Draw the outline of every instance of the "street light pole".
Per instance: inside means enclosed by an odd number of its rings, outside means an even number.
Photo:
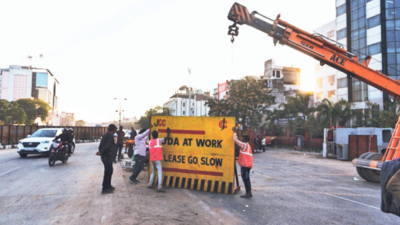
[[[119,112],[118,110],[119,114],[119,126],[121,126],[121,113],[122,115],[121,104],[122,104],[120,100],[119,105]],[[114,100],[117,100],[117,98],[114,98]],[[127,98],[124,98],[124,100],[127,100]]]

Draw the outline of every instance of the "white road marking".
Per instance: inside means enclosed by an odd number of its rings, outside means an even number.
[[[324,194],[337,198],[348,201],[358,204],[372,208],[380,210],[380,208],[373,206],[369,205],[359,202],[345,198],[330,194],[326,193],[324,193]]]
[[[15,168],[11,170],[9,170],[5,172],[0,174],[0,176],[6,175],[7,174],[11,172],[20,168],[21,167],[16,167],[18,168]]]

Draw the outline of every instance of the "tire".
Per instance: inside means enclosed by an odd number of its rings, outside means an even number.
[[[68,156],[64,156],[66,157],[62,160],[62,163],[66,163],[67,162],[69,157]]]
[[[358,167],[356,167],[357,172],[361,178],[368,181],[366,177],[364,176],[363,171],[364,168]]]
[[[375,183],[380,183],[380,171],[366,168],[357,167],[357,171],[361,178],[362,177],[364,180]],[[372,153],[368,152],[361,155],[360,158],[362,157],[367,160],[375,160],[379,161],[382,160],[383,155],[379,153]]]
[[[50,167],[54,165],[56,161],[56,157],[54,153],[50,153],[48,162]]]
[[[24,153],[19,153],[20,157],[22,158],[26,158],[28,154]]]
[[[376,170],[369,169],[365,168],[364,167],[362,172],[364,176],[365,176],[367,181],[375,183],[380,183],[380,171]]]
[[[357,158],[362,159],[363,159],[369,155],[373,153],[367,152],[365,154],[364,152],[361,156],[360,154],[360,157]]]

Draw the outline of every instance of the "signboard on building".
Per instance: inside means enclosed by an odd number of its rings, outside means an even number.
[[[226,93],[227,89],[228,81],[225,82],[220,84],[218,84],[218,100],[220,100],[224,98],[225,98]]]
[[[163,175],[163,186],[167,186],[212,192],[232,194],[234,187],[234,144],[232,127],[235,126],[235,118],[231,117],[186,117],[164,116],[155,116],[151,117],[152,128],[150,133],[155,130],[158,131],[160,139],[166,137],[166,129],[170,127],[170,138],[162,143],[163,155],[162,165]]]

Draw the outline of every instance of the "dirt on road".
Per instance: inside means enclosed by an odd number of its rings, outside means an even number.
[[[149,189],[146,187],[148,180],[148,168],[146,167],[138,176],[139,183],[134,185],[127,180],[131,173],[130,171],[121,170],[125,186],[121,190],[113,192],[113,204],[115,207],[113,210],[114,214],[108,221],[114,224],[202,224],[241,224],[241,221],[237,219],[231,214],[218,208],[212,208],[196,197],[196,191],[174,188],[167,188],[165,193],[159,193],[154,189]]]

